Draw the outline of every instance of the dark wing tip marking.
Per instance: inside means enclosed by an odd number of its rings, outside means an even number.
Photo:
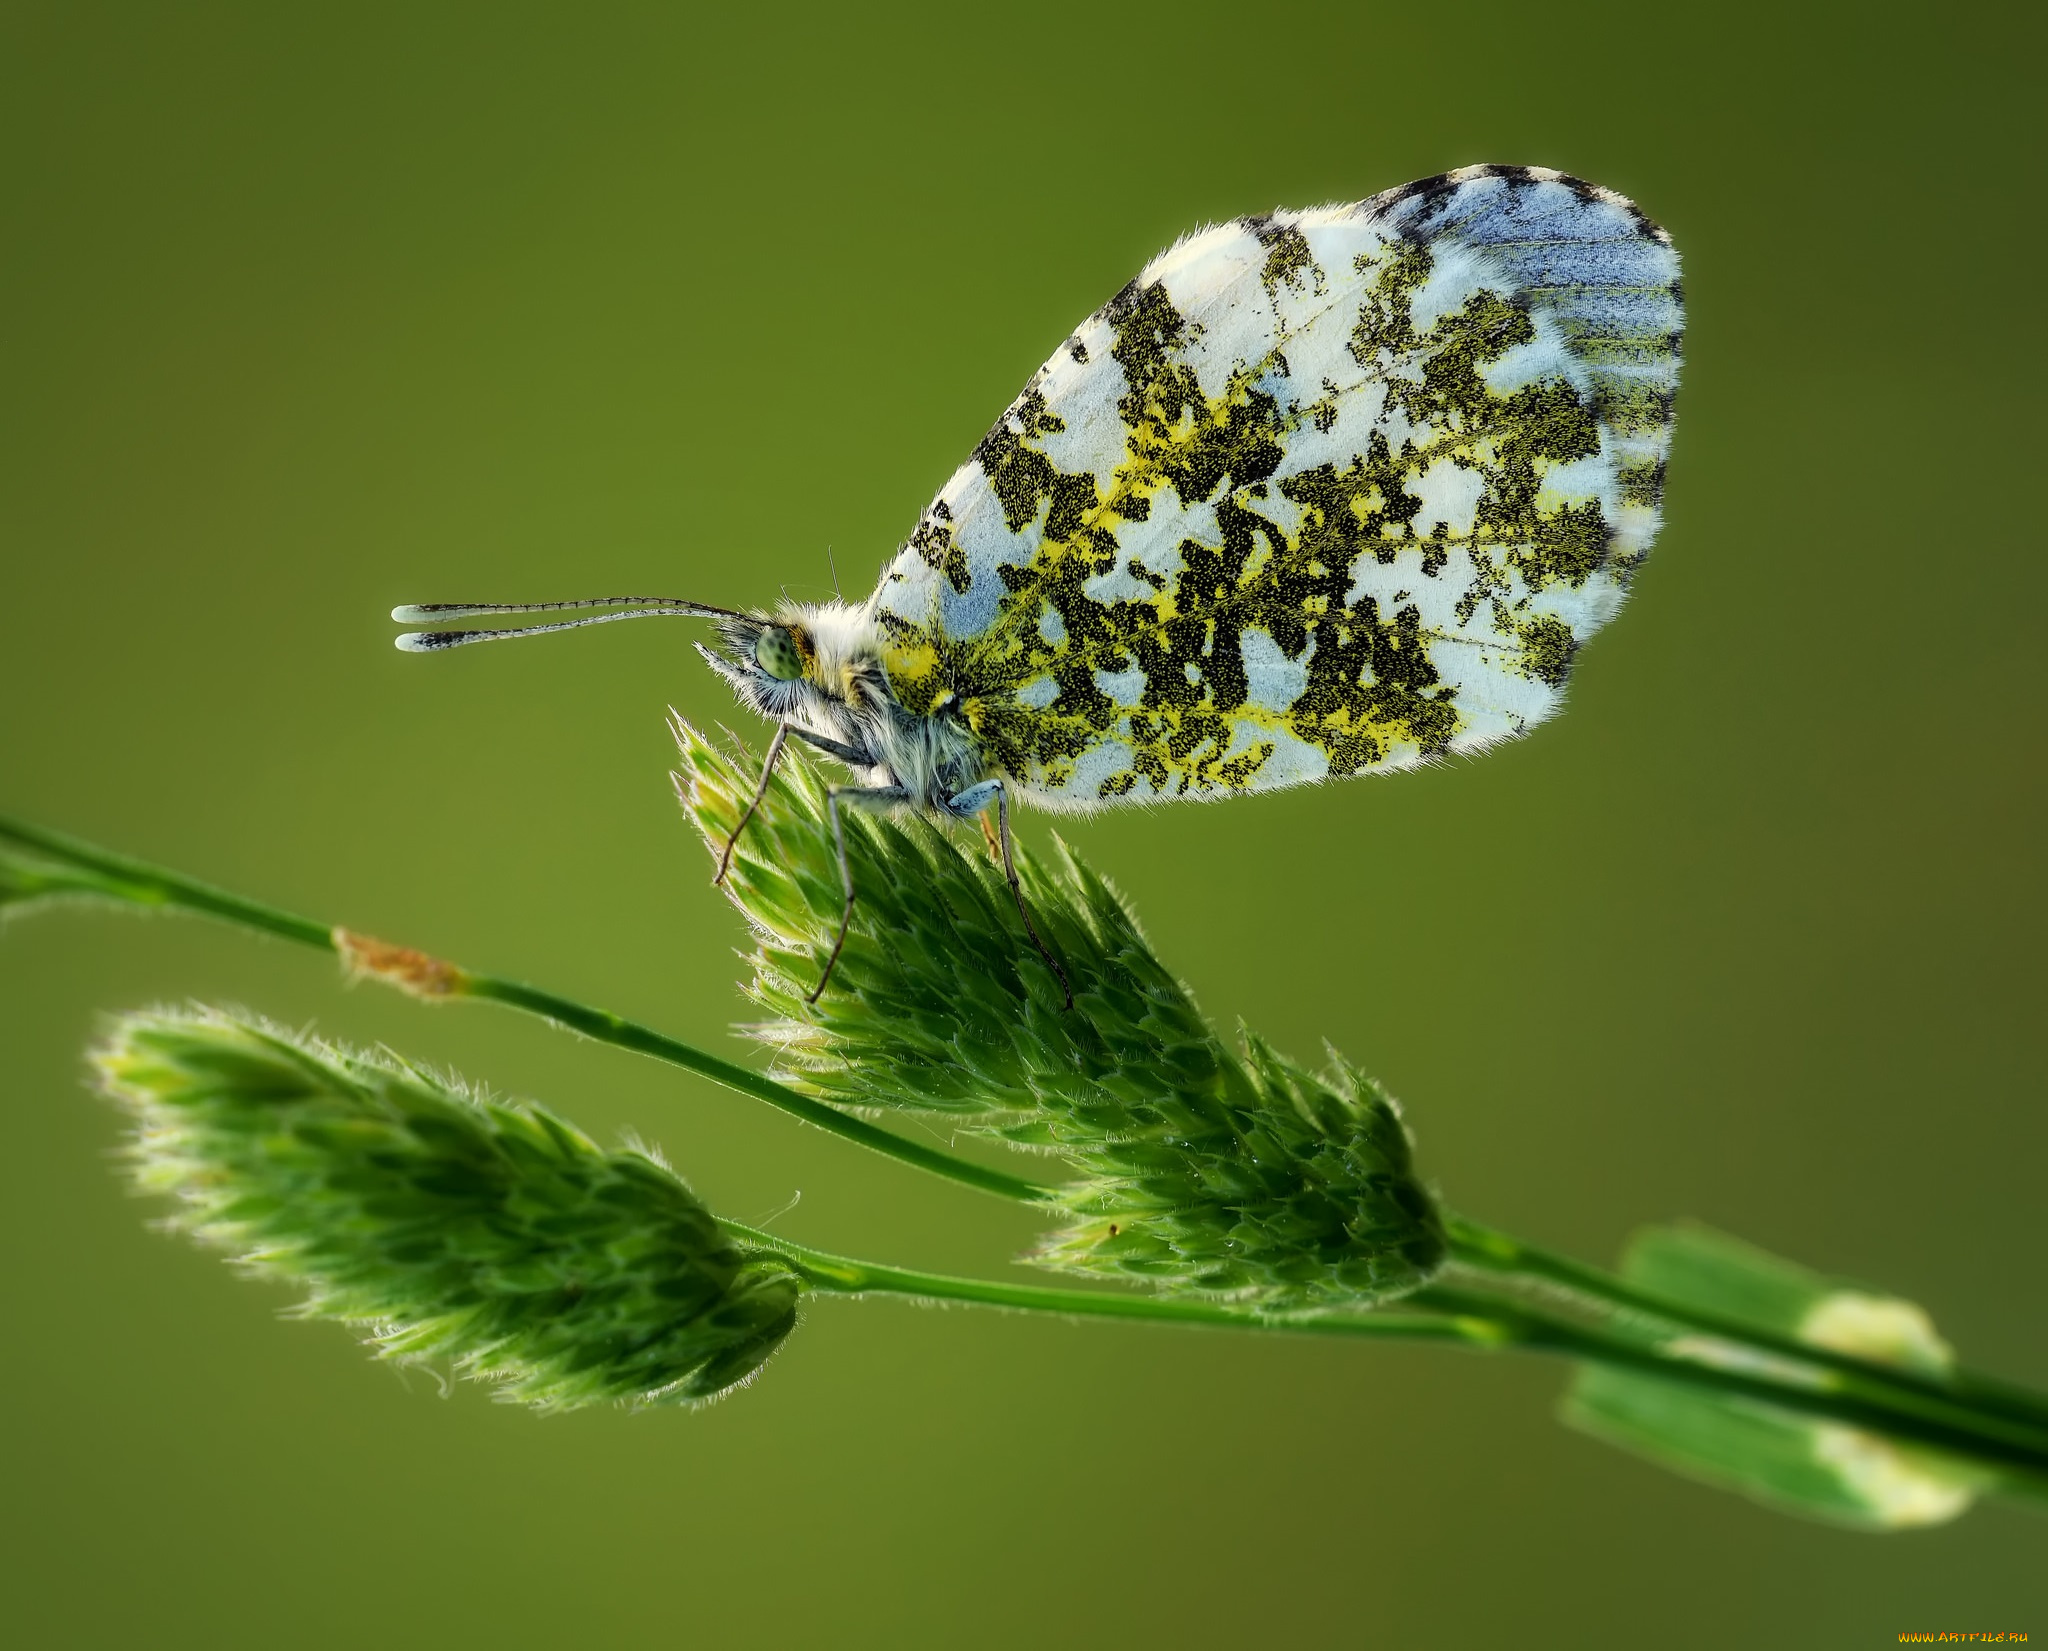
[[[1639,234],[1667,246],[1671,244],[1671,235],[1629,198],[1603,186],[1551,168],[1485,163],[1442,173],[1401,185],[1358,202],[1356,210],[1368,214],[1381,213],[1420,198],[1425,211],[1436,206],[1463,184],[1486,179],[1501,179],[1512,189],[1528,188],[1541,183],[1561,183],[1583,202],[1597,202],[1621,209]]]
[[[1357,210],[1366,213],[1381,212],[1422,197],[1427,204],[1432,204],[1455,187],[1455,174],[1440,173],[1385,190],[1358,203]]]

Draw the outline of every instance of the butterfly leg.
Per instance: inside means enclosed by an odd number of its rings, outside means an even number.
[[[998,825],[996,839],[1001,864],[1028,937],[1061,986],[1067,1011],[1075,1007],[1071,983],[1063,967],[1038,934],[1023,897],[1014,859],[1007,805],[1007,791],[1000,780],[988,780],[976,785],[948,800],[948,809],[959,815],[981,814],[991,799],[996,803]],[[986,819],[982,817],[983,830],[987,830]]]
[[[765,798],[773,772],[783,750],[790,730],[788,724],[777,724],[754,795],[728,837],[720,857],[719,867],[714,879],[714,886],[722,885],[728,873],[732,857],[740,837]]]
[[[827,789],[827,806],[842,884],[844,902],[839,927],[818,983],[806,1000],[815,1006],[830,979],[848,934],[856,896],[847,855],[841,806],[841,798],[871,806],[885,806],[908,801],[909,793],[900,787],[865,788],[834,786]]]

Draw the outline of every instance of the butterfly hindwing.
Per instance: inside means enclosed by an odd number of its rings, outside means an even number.
[[[1655,533],[1682,321],[1676,257],[1664,235],[1621,198],[1551,172],[1477,167],[1349,206],[1239,220],[1193,235],[1165,253],[1064,343],[933,502],[873,599],[892,685],[914,715],[956,705],[991,762],[1043,806],[1224,794],[1407,765],[1521,733],[1556,709],[1574,649],[1612,614]]]

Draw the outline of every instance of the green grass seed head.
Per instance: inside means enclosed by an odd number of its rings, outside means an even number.
[[[949,1128],[1060,1156],[1077,1173],[1064,1198],[1071,1224],[1047,1237],[1033,1258],[1052,1268],[1240,1299],[1275,1310],[1375,1303],[1420,1286],[1441,1263],[1445,1246],[1433,1201],[1413,1171],[1407,1135],[1392,1100],[1341,1062],[1318,1077],[1248,1036],[1236,1049],[1219,1040],[1114,890],[1060,844],[1048,863],[1018,849],[1017,866],[1034,921],[1072,980],[1074,1010],[1024,934],[1000,868],[978,835],[919,819],[841,810],[857,900],[844,952],[819,1002],[807,1002],[840,919],[843,897],[822,784],[809,764],[786,755],[736,848],[725,887],[755,934],[748,993],[768,1018],[746,1030],[778,1052],[788,1076],[816,1095],[844,1106],[944,1114]],[[755,775],[680,722],[678,793],[716,861],[755,792]]]
[[[605,1150],[541,1108],[475,1100],[448,1082],[386,1056],[345,1051],[233,1013],[201,1010],[127,1015],[93,1054],[103,1087],[134,1119],[127,1158],[138,1186],[178,1200],[172,1224],[203,1244],[227,1250],[251,1271],[297,1284],[305,1293],[298,1312],[362,1327],[383,1358],[451,1362],[459,1374],[495,1383],[502,1396],[549,1410],[622,1400],[643,1403],[705,1399],[753,1373],[794,1326],[799,1285],[789,1269],[737,1253],[681,1179],[647,1152]]]

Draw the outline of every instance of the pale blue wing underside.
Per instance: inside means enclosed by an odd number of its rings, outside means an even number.
[[[1338,774],[1385,770],[1521,733],[1556,709],[1575,648],[1611,617],[1656,534],[1683,322],[1676,256],[1666,236],[1622,198],[1551,172],[1479,167],[1346,206],[1241,220],[1193,235],[1163,255],[1062,346],[927,511],[870,603],[890,637],[884,660],[906,706],[925,712],[948,696],[968,713],[994,767],[1053,806],[1257,790]]]

